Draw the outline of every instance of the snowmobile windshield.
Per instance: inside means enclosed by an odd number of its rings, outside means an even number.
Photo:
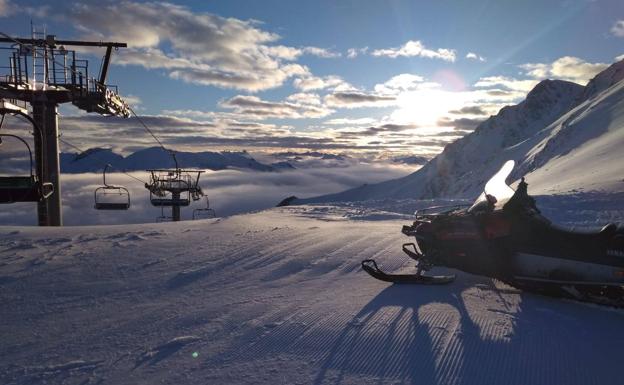
[[[486,184],[483,192],[477,199],[468,211],[474,211],[492,205],[495,210],[501,209],[508,200],[513,196],[515,192],[511,187],[507,185],[506,180],[510,174],[514,167],[515,163],[513,160],[508,160],[502,167]]]

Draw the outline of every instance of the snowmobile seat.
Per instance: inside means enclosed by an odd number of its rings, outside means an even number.
[[[551,222],[547,227],[551,232],[556,233],[563,236],[567,235],[571,236],[586,237],[607,237],[614,234],[617,229],[617,225],[610,223],[604,226],[600,230],[592,229],[575,229],[562,226],[555,224]]]

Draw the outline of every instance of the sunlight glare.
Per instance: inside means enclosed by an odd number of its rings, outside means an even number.
[[[391,114],[391,120],[404,124],[416,124],[420,126],[436,126],[439,119],[446,115],[449,111],[461,108],[464,102],[461,92],[453,92],[436,89],[429,89],[406,92],[398,95],[398,102],[399,108]]]

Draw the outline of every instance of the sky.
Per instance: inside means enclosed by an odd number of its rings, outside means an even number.
[[[624,2],[616,0],[540,1],[302,1],[248,0],[164,2],[119,1],[58,1],[0,0],[0,31],[11,36],[29,37],[31,23],[62,39],[83,39],[125,42],[129,45],[114,52],[108,82],[119,86],[119,90],[168,148],[190,151],[223,150],[280,151],[285,149],[339,152],[382,158],[395,155],[435,156],[448,143],[472,131],[477,124],[506,105],[519,103],[540,79],[555,78],[584,84],[595,74],[624,55]],[[109,147],[123,154],[155,144],[134,118],[125,119],[88,114],[65,104],[61,109],[60,125],[63,139],[83,149],[96,146]],[[103,50],[83,50],[78,54],[90,60],[92,70],[99,68]]]

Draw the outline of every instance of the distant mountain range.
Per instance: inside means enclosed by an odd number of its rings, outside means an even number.
[[[561,80],[545,80],[536,85],[519,105],[505,107],[476,127],[475,131],[446,146],[443,151],[417,171],[405,177],[384,182],[366,185],[334,194],[305,199],[293,200],[291,204],[392,199],[467,198],[478,195],[487,179],[497,171],[507,159],[514,159],[517,166],[510,178],[516,180],[525,174],[531,191],[546,194],[596,190],[609,191],[624,191],[624,59],[612,65],[597,75],[585,86]]]
[[[159,147],[152,147],[137,151],[125,157],[115,153],[111,149],[93,148],[79,154],[71,153],[62,153],[60,156],[62,172],[67,173],[101,172],[106,164],[111,164],[116,170],[135,171],[140,171],[148,169],[171,168],[176,167],[170,154]],[[246,169],[257,171],[269,172],[295,168],[291,165],[281,162],[271,165],[264,164],[257,161],[250,155],[244,152],[176,152],[176,158],[180,167],[201,169],[220,170],[231,168]]]

